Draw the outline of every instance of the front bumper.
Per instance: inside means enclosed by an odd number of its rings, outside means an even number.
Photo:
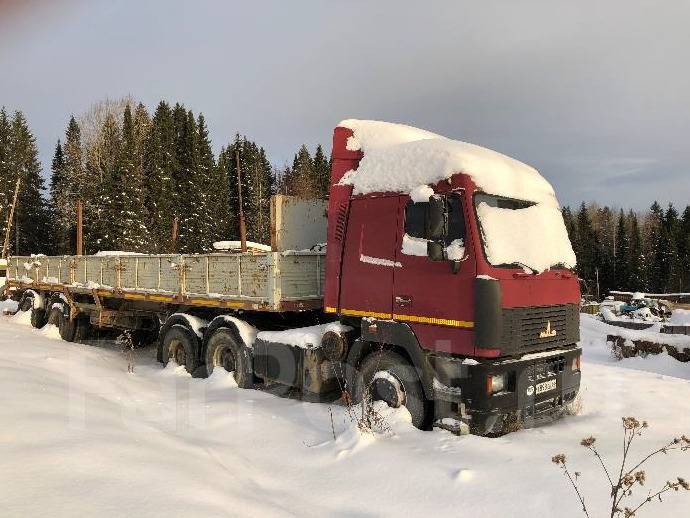
[[[436,360],[436,371],[445,370],[440,376],[444,379],[439,385],[450,389],[449,395],[441,390],[435,392],[438,399],[452,404],[439,406],[455,412],[455,417],[467,422],[471,432],[477,435],[489,435],[506,433],[521,428],[535,426],[559,418],[564,412],[569,404],[575,400],[580,386],[581,372],[573,367],[573,360],[581,356],[581,348],[573,347],[526,355],[521,358],[487,361],[479,363]],[[503,374],[506,378],[506,388],[500,392],[491,394],[487,390],[487,378]]]

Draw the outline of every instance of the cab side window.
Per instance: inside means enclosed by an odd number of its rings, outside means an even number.
[[[448,245],[455,240],[460,239],[465,240],[465,222],[461,198],[456,195],[449,195],[447,199],[448,217],[448,233],[445,240],[445,244]]]
[[[417,202],[409,201],[406,207],[405,226],[405,233],[412,237],[424,239],[425,237],[425,230],[426,216],[428,208],[428,202]]]

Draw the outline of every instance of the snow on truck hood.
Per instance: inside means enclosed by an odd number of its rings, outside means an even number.
[[[516,210],[493,207],[481,202],[477,208],[487,259],[492,265],[520,263],[538,272],[542,272],[557,264],[575,267],[575,258],[553,188],[545,178],[534,168],[502,154],[476,145],[454,140],[423,130],[400,124],[351,119],[340,122],[339,126],[351,129],[354,134],[347,140],[347,150],[360,150],[364,153],[357,170],[347,172],[339,184],[352,185],[354,194],[364,194],[374,192],[401,192],[411,194],[415,202],[419,192],[427,192],[425,187],[447,179],[457,173],[468,174],[480,190],[488,194],[531,202],[534,206]]]

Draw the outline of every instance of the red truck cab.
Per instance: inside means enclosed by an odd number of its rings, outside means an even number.
[[[341,125],[334,131],[332,181],[329,202],[325,311],[358,328],[359,336],[349,350],[347,361],[353,374],[348,381],[356,397],[370,394],[391,404],[406,404],[417,427],[452,421],[479,434],[497,434],[559,414],[577,395],[580,381],[579,316],[580,293],[577,277],[567,265],[555,264],[541,272],[520,263],[497,264],[489,258],[488,236],[477,213],[480,203],[507,210],[528,208],[532,203],[483,190],[469,171],[458,171],[421,189],[430,196],[396,190],[358,193],[343,178],[349,172],[357,170],[367,150],[352,149],[353,129]],[[508,239],[520,239],[533,229],[517,227]],[[387,368],[391,361],[405,361],[413,369]],[[423,402],[413,401],[418,385],[423,391]],[[372,366],[376,355],[379,367]],[[376,374],[388,370],[386,377]]]

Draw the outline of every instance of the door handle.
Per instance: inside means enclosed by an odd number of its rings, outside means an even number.
[[[412,297],[402,295],[404,296],[397,296],[395,297],[395,301],[397,305],[404,306],[409,305],[412,301]]]

